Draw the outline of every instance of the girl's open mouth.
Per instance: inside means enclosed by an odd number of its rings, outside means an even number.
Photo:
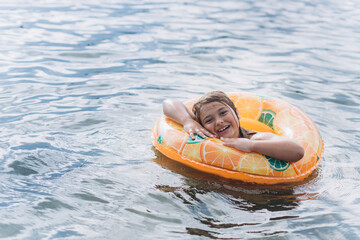
[[[220,129],[220,130],[217,131],[220,133],[221,133],[227,130],[227,129],[231,126],[229,125],[225,127]]]

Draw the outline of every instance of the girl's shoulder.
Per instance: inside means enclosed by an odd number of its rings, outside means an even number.
[[[253,131],[253,130],[246,129],[247,133],[248,136],[252,136],[258,133],[257,131]]]
[[[250,138],[259,132],[255,131],[252,130],[248,129],[247,129],[240,127],[240,133],[241,137],[248,138]]]
[[[249,139],[254,140],[269,140],[274,138],[275,137],[280,137],[272,133],[266,132],[255,132],[255,134],[251,135],[249,135]]]

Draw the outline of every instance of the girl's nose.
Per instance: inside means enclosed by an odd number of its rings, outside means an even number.
[[[216,125],[221,125],[223,123],[223,119],[221,118],[217,118],[216,121]]]

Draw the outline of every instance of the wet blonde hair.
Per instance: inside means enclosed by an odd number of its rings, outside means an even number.
[[[248,131],[240,126],[239,117],[240,119],[240,117],[234,104],[231,100],[224,92],[220,91],[213,91],[207,93],[200,98],[193,106],[192,110],[195,116],[195,120],[201,124],[204,127],[201,121],[200,117],[200,113],[201,107],[208,103],[217,102],[224,104],[226,106],[230,107],[234,112],[236,116],[239,123],[239,131],[240,137],[248,138]]]

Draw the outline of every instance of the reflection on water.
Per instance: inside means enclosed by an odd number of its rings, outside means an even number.
[[[201,224],[207,226],[208,230],[190,227],[186,228],[187,232],[192,235],[197,235],[217,239],[221,233],[221,229],[229,229],[246,227],[251,229],[251,226],[262,226],[264,221],[244,219],[240,222],[223,222],[219,220],[219,216],[227,214],[226,211],[215,205],[216,211],[212,209],[214,206],[203,201],[204,196],[211,195],[231,206],[232,211],[237,210],[255,214],[258,213],[268,213],[273,212],[278,213],[273,218],[271,214],[267,214],[266,222],[281,221],[285,221],[289,219],[295,219],[300,218],[298,214],[292,215],[288,215],[288,211],[297,208],[302,201],[313,200],[317,199],[318,193],[295,192],[294,188],[301,186],[310,182],[319,175],[317,170],[310,177],[299,183],[271,185],[258,185],[225,179],[212,175],[200,172],[177,162],[165,156],[157,150],[153,148],[156,157],[152,160],[163,167],[186,177],[184,178],[181,186],[159,185],[154,186],[159,190],[171,194],[171,196],[181,201]],[[287,231],[277,231],[269,233],[268,231],[267,236],[283,233],[287,233]]]
[[[176,193],[180,191],[191,197],[191,199],[196,200],[196,194],[205,194],[209,192],[216,192],[226,197],[226,201],[232,204],[236,209],[254,212],[265,209],[269,211],[279,211],[288,210],[298,206],[298,202],[301,201],[301,195],[296,195],[293,190],[294,184],[271,185],[271,186],[246,183],[224,179],[208,174],[203,173],[181,164],[174,161],[161,154],[158,150],[154,150],[157,157],[153,161],[171,170],[188,177],[184,181],[186,185],[180,189],[166,185],[156,186],[157,189],[167,192],[173,192],[178,197],[182,196]],[[304,180],[307,182],[311,180],[311,178]]]
[[[84,0],[70,1],[40,0],[20,0],[16,1],[0,1],[0,208],[0,238],[17,239],[120,239],[185,239],[219,238],[224,239],[357,239],[360,234],[359,214],[360,170],[359,154],[360,138],[359,122],[360,58],[360,6],[356,0],[341,1],[337,0],[311,2],[307,0],[293,1],[266,0],[262,1],[239,0],[209,1],[156,1]],[[320,167],[304,182],[271,186],[252,185],[216,178],[161,158],[152,149],[150,130],[161,113],[161,103],[165,98],[191,99],[210,90],[243,91],[280,98],[304,110],[318,125],[325,143],[325,153]]]

